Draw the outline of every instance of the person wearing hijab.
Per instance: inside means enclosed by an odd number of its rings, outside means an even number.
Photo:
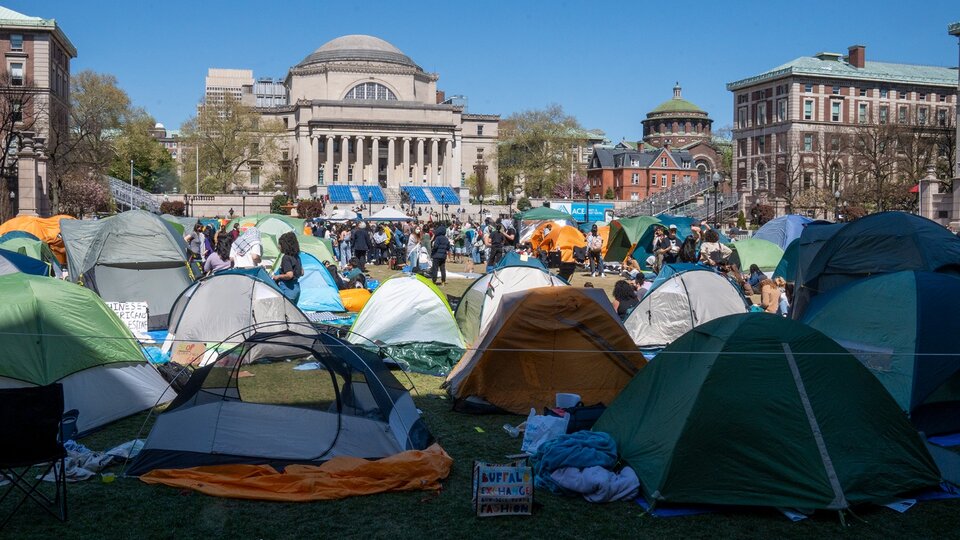
[[[262,248],[260,231],[255,227],[249,227],[232,245],[230,251],[230,258],[233,262],[234,268],[253,268],[260,265],[262,254]]]

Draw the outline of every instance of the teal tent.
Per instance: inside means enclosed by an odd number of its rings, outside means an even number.
[[[0,249],[0,275],[22,272],[22,273],[40,276],[51,276],[51,265],[39,260],[17,252]]]
[[[658,218],[646,216],[633,217],[611,221],[608,239],[608,246],[603,260],[621,262],[628,256],[639,250],[647,249],[641,243],[644,236],[648,230],[652,230],[653,226],[661,223]],[[646,261],[638,260],[642,264]]]
[[[783,255],[774,272],[773,277],[780,277],[789,282],[794,282],[796,279],[799,251],[800,243],[800,239],[796,238],[790,242],[784,251]]]
[[[956,339],[957,329],[956,310],[960,303],[960,277],[930,272],[904,271],[869,277],[814,297],[805,311],[801,321],[831,337],[850,351],[876,376],[910,418],[916,427],[927,434],[960,432],[960,340]]]
[[[301,251],[300,258],[304,273],[300,280],[301,293],[296,305],[303,311],[324,312],[342,312],[346,311],[341,299],[337,285],[322,261],[309,253]],[[275,267],[275,271],[279,269],[279,263],[281,259],[278,258]]]
[[[634,377],[595,424],[593,430],[609,433],[615,440],[621,458],[637,473],[644,495],[653,506],[665,503],[758,506],[842,510],[857,504],[871,502],[885,503],[904,493],[940,485],[940,474],[923,441],[882,385],[849,353],[825,335],[796,321],[764,313],[729,315],[698,326],[672,343]]]
[[[511,251],[502,257],[495,267],[498,270],[506,267],[523,266],[537,268],[547,272],[547,268],[538,257],[530,255],[521,254],[515,251]]]

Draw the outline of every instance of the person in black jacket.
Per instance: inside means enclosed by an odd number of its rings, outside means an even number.
[[[450,242],[446,235],[446,230],[444,226],[438,226],[435,231],[435,236],[433,240],[431,256],[432,260],[432,265],[430,273],[430,279],[436,285],[437,274],[439,269],[441,276],[441,285],[445,285],[447,275],[446,272],[445,263],[450,246]]]
[[[366,223],[361,221],[351,234],[351,240],[354,255],[359,261],[359,269],[365,273],[366,255],[372,244],[372,240],[369,232],[366,227]]]

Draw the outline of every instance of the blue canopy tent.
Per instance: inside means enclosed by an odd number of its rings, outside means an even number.
[[[0,249],[0,275],[10,274],[20,272],[26,274],[42,276],[51,276],[51,266],[43,261],[12,251]]]
[[[785,251],[792,240],[799,238],[805,226],[813,220],[805,216],[791,214],[779,217],[768,222],[758,229],[752,237],[767,240],[777,245]]]
[[[338,288],[333,278],[325,266],[317,257],[305,252],[300,252],[300,258],[304,273],[300,280],[301,293],[296,306],[303,311],[318,312],[342,312],[346,311],[341,299]]]
[[[548,269],[539,258],[532,256],[522,255],[514,251],[511,251],[502,257],[495,268],[498,270],[507,267],[514,267],[521,266],[538,268],[546,272]]]

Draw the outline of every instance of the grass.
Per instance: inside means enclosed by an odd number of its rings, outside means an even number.
[[[95,479],[69,485],[70,520],[66,525],[49,518],[33,505],[27,505],[0,534],[0,538],[33,539],[66,538],[174,538],[181,540],[196,538],[398,538],[633,538],[637,537],[702,538],[814,538],[835,537],[878,538],[957,538],[960,527],[960,500],[924,502],[903,515],[882,507],[864,507],[856,511],[865,521],[850,520],[848,529],[840,526],[835,513],[821,512],[802,522],[793,524],[774,510],[735,510],[722,514],[663,519],[647,516],[633,501],[598,505],[539,491],[535,497],[540,506],[532,517],[475,519],[470,502],[470,473],[472,460],[506,461],[503,456],[519,452],[520,440],[509,438],[500,427],[505,423],[517,424],[523,419],[515,416],[472,416],[453,413],[437,378],[414,374],[409,377],[417,389],[412,394],[432,432],[455,461],[452,471],[440,493],[422,492],[395,493],[312,503],[279,503],[221,499],[167,487],[146,485],[134,478],[120,478],[107,485]],[[312,402],[304,380],[317,372],[294,372],[290,363],[250,366],[253,377],[241,379],[244,391],[264,399],[280,394],[301,402]],[[102,450],[136,437],[146,417],[145,413],[115,423],[81,441],[90,448]],[[468,280],[450,280],[444,291],[457,296],[467,287]],[[608,292],[616,278],[600,279]],[[391,273],[374,269],[374,278],[384,278]],[[10,507],[6,501],[0,511]]]

